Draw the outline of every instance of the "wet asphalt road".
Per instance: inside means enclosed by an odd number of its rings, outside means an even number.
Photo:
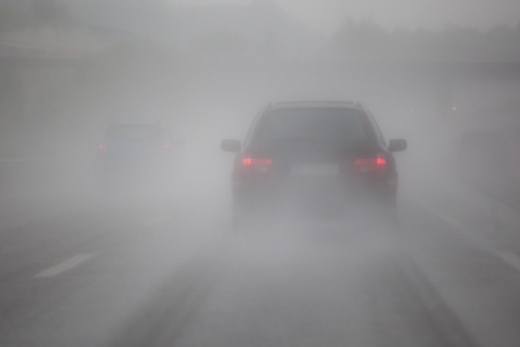
[[[94,200],[77,203],[36,204],[32,209],[25,205],[6,216],[0,226],[0,346],[305,346],[520,346],[520,259],[515,252],[500,253],[465,236],[433,213],[409,201],[403,201],[399,226],[394,228],[378,221],[343,223],[321,221],[303,224],[291,223],[232,233],[226,217],[213,206],[182,204],[159,204],[153,201],[107,203]]]

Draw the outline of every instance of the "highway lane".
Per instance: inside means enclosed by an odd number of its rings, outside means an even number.
[[[152,200],[130,203],[91,200],[75,206],[63,204],[61,212],[34,217],[0,229],[0,346],[390,346],[519,346],[520,336],[516,324],[520,317],[520,269],[515,264],[517,249],[510,249],[509,258],[484,242],[476,242],[432,212],[406,200],[401,209],[401,223],[396,229],[375,221],[367,223],[335,223],[323,221],[277,225],[233,233],[218,204],[176,203],[165,205]]]

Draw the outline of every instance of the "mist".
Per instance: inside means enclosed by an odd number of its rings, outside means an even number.
[[[515,4],[507,4],[491,14],[483,3],[477,12],[444,11],[450,4],[415,5],[398,14],[375,2],[366,3],[270,1],[188,3],[184,1],[0,1],[0,240],[0,273],[3,283],[0,320],[0,345],[68,346],[221,345],[360,345],[471,345],[516,346],[520,341],[517,331],[518,240],[520,117],[520,27]],[[370,110],[385,139],[375,154],[396,167],[396,197],[390,215],[388,206],[362,198],[322,202],[318,197],[335,195],[330,191],[310,194],[309,210],[286,214],[273,200],[266,204],[275,212],[253,211],[253,218],[237,227],[237,167],[244,158],[273,166],[271,157],[248,157],[250,152],[225,153],[223,140],[239,140],[241,151],[253,141],[258,121],[283,102],[330,104],[345,102],[356,110]],[[295,207],[312,182],[292,191],[290,211]],[[391,139],[406,139],[408,147],[403,153],[389,150]],[[323,150],[300,145],[289,160]]]

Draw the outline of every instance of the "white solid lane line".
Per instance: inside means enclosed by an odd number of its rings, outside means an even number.
[[[505,263],[520,271],[520,256],[513,252],[505,250],[501,250],[496,248],[491,245],[487,245],[482,242],[478,242],[472,238],[472,243],[479,248],[490,253],[491,253],[500,259]],[[460,231],[460,228],[466,226],[462,222],[447,216],[436,213],[435,215],[450,225],[454,227]]]
[[[453,218],[453,217],[437,213],[436,216],[449,225],[456,228],[460,228],[464,227],[464,223],[458,220]]]
[[[59,275],[87,261],[97,254],[80,254],[68,259],[61,263],[47,269],[34,276],[37,278],[45,278],[54,277]]]
[[[511,266],[520,271],[520,256],[519,256],[512,252],[506,251],[499,251],[495,252],[495,254],[506,263]]]

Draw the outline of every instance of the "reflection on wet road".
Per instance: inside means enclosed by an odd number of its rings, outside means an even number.
[[[515,250],[499,251],[475,242],[431,211],[403,201],[399,226],[393,227],[373,221],[364,223],[290,223],[232,232],[226,217],[207,207],[172,204],[115,204],[83,201],[82,206],[58,205],[53,213],[5,224],[0,233],[0,346],[341,346],[520,346],[518,292],[520,277]]]

